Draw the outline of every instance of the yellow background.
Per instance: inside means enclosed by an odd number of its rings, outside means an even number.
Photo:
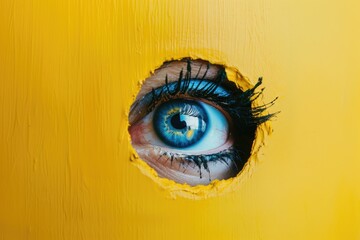
[[[54,0],[0,0],[0,239],[238,239],[360,239],[360,127],[359,123],[360,93],[359,1],[306,0],[302,1],[274,0],[191,1],[91,0],[58,1]],[[272,124],[274,132],[267,140],[252,174],[232,192],[203,200],[195,200],[179,197],[174,199],[130,162],[132,152],[127,131],[127,112],[142,80],[165,60],[187,56],[198,57],[236,67],[254,83],[259,76],[264,76],[265,101],[280,97],[273,109],[283,111]]]

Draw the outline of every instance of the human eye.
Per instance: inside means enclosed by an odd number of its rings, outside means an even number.
[[[225,68],[221,65],[217,65],[201,60],[182,59],[182,60],[167,62],[145,81],[135,101],[131,107],[129,117],[129,128],[132,144],[140,157],[157,172],[158,176],[194,186],[199,185],[208,185],[213,179],[221,180],[235,177],[241,170],[249,158],[257,127],[271,118],[275,114],[264,114],[265,110],[273,104],[275,100],[265,105],[254,106],[253,101],[259,97],[262,91],[256,91],[261,84],[261,77],[255,86],[244,91],[237,87],[235,83],[227,79]]]

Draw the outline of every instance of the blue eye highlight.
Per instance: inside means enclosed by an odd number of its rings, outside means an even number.
[[[151,122],[156,136],[150,137],[153,145],[167,147],[172,150],[183,151],[194,154],[212,149],[216,149],[224,144],[227,140],[229,136],[229,123],[223,112],[211,105],[200,100],[177,98],[178,99],[168,100],[157,107],[151,115],[151,120],[147,118],[144,118],[145,121]]]
[[[154,129],[159,138],[166,144],[172,147],[185,148],[193,145],[202,139],[208,128],[208,116],[204,108],[196,101],[184,99],[174,99],[176,100],[171,100],[164,103],[159,106],[154,113],[153,122]]]

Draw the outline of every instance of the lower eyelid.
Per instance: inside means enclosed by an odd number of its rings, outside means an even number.
[[[174,158],[172,159],[167,152],[158,147],[154,148],[153,146],[147,146],[149,147],[144,147],[138,152],[145,161],[154,168],[159,170],[160,169],[166,169],[163,171],[167,171],[170,169],[177,171],[185,171],[188,167],[192,168],[196,168],[196,164],[194,162],[188,161],[182,158]],[[162,170],[163,174],[161,175],[164,175],[164,173]],[[195,175],[198,177],[198,174]]]
[[[234,140],[231,138],[229,138],[224,144],[216,148],[210,150],[204,151],[196,151],[186,150],[172,149],[164,147],[161,147],[162,150],[171,153],[189,155],[206,155],[215,154],[228,149],[233,146]]]
[[[203,165],[198,166],[195,162],[187,160],[183,157],[179,157],[173,158],[160,148],[156,148],[150,146],[146,147],[143,147],[138,153],[151,167],[155,169],[158,174],[162,177],[175,180],[176,182],[183,183],[187,183],[191,185],[207,184],[213,179],[225,179],[236,176],[237,172],[233,162],[230,160],[226,163],[223,161],[211,161],[207,162],[208,168],[207,170]]]

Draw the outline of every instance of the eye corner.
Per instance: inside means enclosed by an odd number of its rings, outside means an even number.
[[[156,88],[151,88],[151,84],[147,84],[149,79],[144,80],[141,88],[153,89],[151,97],[150,92],[149,92],[141,97],[137,96],[134,104],[130,107],[129,122],[131,124],[135,123],[130,119],[135,118],[138,120],[147,115],[149,111],[141,110],[141,107],[148,106],[158,94],[162,94],[162,91],[167,91],[168,96],[166,100],[161,102],[150,110],[152,111],[165,102],[171,100],[179,100],[183,99],[176,93],[188,94],[184,87],[188,87],[192,82],[193,86],[198,83],[197,87],[201,86],[207,90],[202,92],[208,96],[213,96],[209,94],[222,88],[240,93],[246,93],[255,99],[248,98],[251,103],[249,108],[252,110],[253,106],[261,113],[265,111],[269,105],[260,105],[257,98],[263,93],[256,91],[261,84],[261,78],[257,84],[253,85],[236,69],[222,65],[212,64],[208,61],[200,59],[184,58],[179,60],[166,61],[160,68],[156,69],[150,77],[153,81],[152,83],[160,84],[159,79],[155,75],[165,69],[167,71],[171,71],[171,67],[180,63],[184,65],[181,69],[183,72],[179,74],[179,66],[177,66],[175,70],[179,75],[184,78],[188,77],[190,80],[181,85],[180,77],[176,83],[173,78],[170,85],[166,82],[161,91],[161,86],[155,85]],[[154,169],[153,163],[149,165],[148,156],[143,156],[139,155],[139,159],[141,158],[152,171],[152,174],[146,174],[154,180],[164,186],[171,186],[168,184],[172,181],[174,186],[178,186],[175,191],[182,191],[179,186],[190,186],[192,190],[199,188],[203,190],[210,188],[210,189],[219,184],[228,181],[232,182],[235,179],[242,175],[253,155],[255,154],[253,147],[258,143],[256,133],[261,126],[259,125],[266,122],[278,113],[265,115],[269,118],[259,115],[254,116],[259,116],[252,134],[254,138],[247,144],[248,154],[243,156],[244,160],[242,160],[236,175],[231,175],[231,177],[210,177],[208,182],[200,181],[197,183],[180,180],[169,179],[167,174],[159,174],[158,170]],[[233,115],[228,112],[229,108],[223,108],[230,105],[225,102],[222,105],[210,100],[207,98],[201,98],[201,94],[194,95],[188,99],[196,99],[196,97],[203,102],[211,103],[211,106],[219,110],[229,124],[232,132],[234,128],[231,126],[237,124],[233,120]],[[217,74],[207,75],[206,69],[200,69],[205,64],[210,68],[215,66],[218,71],[222,70],[225,74],[225,79],[217,86],[207,79],[203,81],[197,76],[202,76],[202,78],[213,76],[219,76]],[[200,173],[200,180],[201,178],[201,170],[205,174],[207,170],[205,165],[207,164],[205,158],[197,157],[198,159],[194,162],[198,161],[201,163],[198,170]],[[197,75],[193,75],[192,68],[190,69],[191,65],[197,65],[199,66]],[[229,132],[227,136],[235,136],[235,141],[243,138],[238,138],[237,133]],[[176,120],[177,128],[181,129],[183,126],[182,120]],[[169,155],[171,163],[172,163],[174,155]],[[131,125],[128,126],[128,132],[131,128]],[[162,72],[162,76],[168,75]],[[153,140],[147,142],[153,144]],[[145,103],[140,101],[146,99]],[[132,112],[135,108],[138,111]],[[188,67],[184,71],[184,66]],[[162,170],[163,171],[164,166],[161,166]],[[203,163],[204,169],[201,166]],[[133,114],[136,117],[132,117]],[[270,124],[266,124],[267,127]],[[149,139],[153,139],[150,136]],[[239,146],[238,144],[233,146]],[[214,88],[211,84],[215,86]],[[207,88],[206,86],[211,86]]]

